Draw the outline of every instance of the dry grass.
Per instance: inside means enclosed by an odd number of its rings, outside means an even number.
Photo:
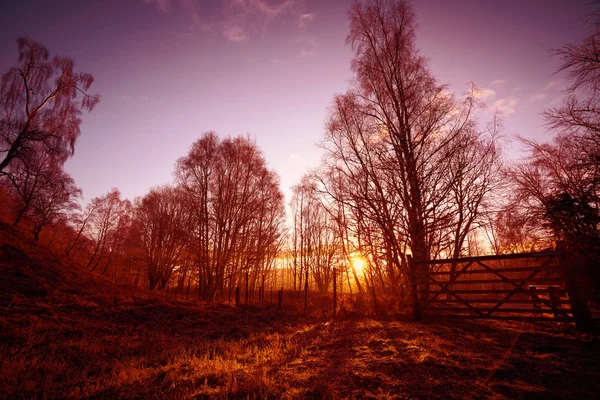
[[[82,271],[47,257],[31,243],[20,244],[0,237],[0,397],[9,398],[268,398],[454,398],[458,399],[567,398],[595,398],[600,391],[600,343],[598,335],[580,333],[572,325],[482,321],[436,321],[416,323],[394,319],[374,319],[359,313],[346,312],[335,322],[320,316],[303,316],[290,308],[279,311],[274,308],[247,306],[238,308],[170,300],[133,289],[117,288]]]

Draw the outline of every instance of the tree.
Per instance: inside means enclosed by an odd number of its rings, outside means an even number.
[[[220,140],[214,132],[208,132],[195,142],[186,156],[178,160],[176,171],[177,183],[185,193],[193,218],[189,228],[191,236],[190,253],[194,254],[197,271],[199,295],[205,299],[214,300],[223,296],[226,283],[241,283],[245,272],[249,274],[250,286],[255,287],[259,277],[271,266],[278,248],[284,214],[283,199],[276,174],[266,168],[266,163],[256,144],[246,137],[239,137]]]
[[[583,147],[578,137],[570,132],[561,131],[551,143],[542,144],[528,140],[522,140],[531,150],[530,158],[510,169],[509,175],[518,186],[514,194],[516,200],[524,206],[530,215],[535,216],[541,228],[545,228],[549,235],[558,240],[567,240],[574,249],[586,253],[597,252],[597,244],[600,240],[600,190],[600,161],[591,162],[588,154],[589,150]]]
[[[56,56],[51,59],[46,48],[28,38],[21,38],[17,40],[19,54],[18,59],[19,65],[10,69],[0,80],[0,175],[11,174],[7,169],[13,161],[30,157],[32,152],[45,152],[61,165],[73,154],[76,141],[80,133],[80,116],[83,111],[91,111],[99,100],[99,96],[87,93],[93,82],[93,77],[86,73],[75,73],[73,59]]]
[[[140,233],[142,246],[147,268],[148,290],[161,290],[167,285],[175,269],[183,263],[183,255],[189,239],[188,230],[190,223],[190,215],[184,204],[183,194],[180,190],[166,186],[153,189],[141,199],[136,200],[135,209],[135,221]]]
[[[79,207],[75,200],[80,196],[81,190],[76,186],[74,181],[51,156],[42,152],[31,152],[26,158],[15,160],[10,167],[11,173],[5,176],[10,183],[9,190],[17,200],[13,225],[17,225],[25,218],[32,227],[32,231],[35,240],[39,240],[39,235],[44,226],[51,225],[59,219],[65,219],[67,214],[71,213]]]
[[[95,271],[102,264],[101,274],[104,275],[120,250],[126,237],[126,232],[130,224],[132,204],[127,200],[121,200],[119,189],[112,189],[110,192],[103,196],[91,200],[87,207],[88,211],[89,219],[84,219],[86,237],[91,240],[92,244],[87,262],[85,267]]]
[[[292,242],[292,254],[297,256],[296,262],[300,284],[310,273],[319,291],[323,293],[327,291],[333,278],[333,268],[339,265],[339,260],[344,257],[341,253],[341,238],[335,221],[323,204],[315,186],[316,182],[311,181],[311,177],[305,176],[301,183],[293,188],[294,194],[291,204],[294,222],[292,236],[297,239]]]
[[[344,95],[336,96],[331,107],[324,143],[326,158],[320,173],[322,182],[336,209],[344,211],[345,217],[336,216],[354,229],[346,238],[354,241],[358,251],[367,254],[372,289],[376,284],[384,290],[408,283],[411,275],[407,254],[422,262],[435,257],[461,254],[467,237],[477,225],[481,210],[494,186],[494,167],[499,157],[495,135],[497,124],[492,127],[493,134],[485,136],[471,116],[480,105],[477,101],[477,89],[472,85],[462,100],[455,98],[444,85],[439,84],[428,69],[426,61],[416,50],[414,16],[408,1],[373,0],[354,4],[350,12],[350,32],[347,39],[355,54],[351,66],[356,76],[351,89]]]
[[[554,50],[554,54],[562,58],[563,62],[557,72],[566,72],[571,81],[567,91],[567,96],[560,108],[549,109],[546,113],[547,123],[550,128],[566,133],[579,136],[590,143],[597,156],[600,142],[600,11],[590,15],[591,33],[580,42],[568,44]]]
[[[458,103],[448,92],[445,86],[438,84],[427,68],[424,58],[419,56],[415,47],[414,16],[408,3],[404,1],[377,1],[365,3],[356,3],[351,10],[350,33],[347,40],[356,52],[351,66],[356,75],[355,101],[369,128],[372,141],[380,140],[384,145],[377,149],[377,157],[387,175],[405,214],[408,243],[414,257],[420,260],[430,259],[436,228],[449,214],[445,200],[451,186],[444,179],[445,175],[451,168],[449,154],[454,153],[450,146],[459,147],[456,138],[472,125],[470,115],[475,104],[473,96],[468,96],[463,104]]]
[[[540,143],[529,140],[522,140],[531,152],[529,159],[513,168],[510,175],[518,185],[518,199],[528,206],[531,213],[537,215],[540,222],[555,239],[567,241],[573,249],[586,254],[599,254],[600,230],[600,47],[600,14],[596,13],[592,18],[592,32],[579,43],[569,44],[555,50],[555,54],[562,58],[563,63],[558,70],[567,72],[571,82],[564,101],[560,107],[548,110],[545,115],[548,127],[557,133],[551,143]]]

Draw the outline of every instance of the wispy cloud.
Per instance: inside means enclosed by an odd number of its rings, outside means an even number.
[[[304,49],[302,49],[300,53],[300,57],[305,58],[313,57],[314,56],[318,54],[316,52]]]
[[[312,36],[301,35],[297,37],[296,42],[301,46],[300,55],[301,58],[306,58],[315,56],[318,54],[317,50],[320,44],[316,37]]]
[[[157,9],[163,12],[168,12],[171,6],[171,1],[169,0],[143,0],[144,2],[145,3],[154,5]]]
[[[227,40],[229,42],[242,42],[248,39],[248,35],[243,29],[243,28],[237,25],[230,26],[226,26],[223,30],[223,35]]]
[[[199,25],[202,23],[200,15],[200,11],[195,0],[181,0],[181,3],[182,7],[186,13],[191,19],[192,23],[195,25]]]
[[[544,100],[547,96],[547,94],[541,93],[536,93],[530,97],[529,101],[533,103],[534,102],[540,101]]]
[[[511,92],[516,93],[522,91],[523,88],[519,86],[520,87],[515,87],[511,89]]]
[[[545,89],[550,89],[562,86],[563,84],[562,80],[552,80],[548,82],[548,83],[545,87]]]
[[[500,79],[496,80],[494,80],[490,82],[490,85],[500,85],[506,83],[506,80]]]
[[[508,115],[513,114],[516,110],[516,106],[519,102],[519,98],[511,98],[509,99],[500,99],[494,102],[494,108],[504,115]]]
[[[475,98],[480,101],[485,101],[489,98],[493,97],[496,95],[496,91],[492,89],[486,88],[477,88],[474,93]]]
[[[315,18],[315,14],[309,13],[302,13],[298,18],[298,26],[301,30],[306,28]]]
[[[224,37],[229,41],[241,41],[249,39],[252,36],[262,34],[265,30],[274,20],[283,16],[292,14],[297,12],[295,0],[284,0],[274,4],[265,0],[227,0],[225,8],[223,12],[222,32]],[[232,39],[232,32],[234,34]]]
[[[208,0],[142,0],[143,2],[152,6],[164,13],[173,12],[177,10],[182,11],[189,20],[189,32],[201,31],[207,33],[212,33],[222,37],[229,43],[239,43],[249,40],[254,37],[261,37],[272,24],[284,24],[298,30],[298,33],[307,31],[309,25],[314,21],[316,14],[307,12],[302,6],[300,0],[220,0],[215,6],[207,7]],[[307,53],[314,53],[314,45],[303,45]]]

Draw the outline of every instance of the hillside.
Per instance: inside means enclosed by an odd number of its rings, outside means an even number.
[[[247,338],[251,332],[267,329],[274,320],[273,316],[260,310],[248,309],[243,312],[227,306],[205,306],[192,301],[167,300],[164,295],[135,288],[117,286],[102,277],[63,261],[5,223],[0,228],[0,383],[0,397],[31,396],[41,398],[61,396],[72,397],[90,396],[95,397],[113,396],[118,392],[126,397],[152,393],[154,388],[146,388],[146,379],[155,374],[161,376],[160,366],[164,366],[172,357],[190,347],[203,348],[207,341]],[[135,382],[143,382],[139,388]]]
[[[377,319],[350,314],[333,321],[303,315],[290,308],[279,311],[272,307],[233,307],[174,300],[133,288],[120,287],[83,269],[65,263],[9,227],[2,225],[0,229],[0,398],[401,398],[507,399],[512,398],[593,398],[600,390],[600,341],[597,335],[578,332],[571,324],[532,324],[520,322],[471,321],[433,321],[418,323],[388,319]]]

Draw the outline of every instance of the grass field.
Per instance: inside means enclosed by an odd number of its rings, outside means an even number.
[[[204,398],[400,398],[511,399],[552,398],[575,399],[596,398],[600,390],[600,335],[577,331],[571,324],[449,320],[414,322],[396,317],[376,318],[347,313],[335,320],[302,313],[287,305],[280,311],[274,307],[210,305],[193,301],[174,300],[132,288],[117,287],[80,269],[63,264],[31,243],[19,243],[5,234],[0,236],[0,398],[155,398],[159,399]]]

